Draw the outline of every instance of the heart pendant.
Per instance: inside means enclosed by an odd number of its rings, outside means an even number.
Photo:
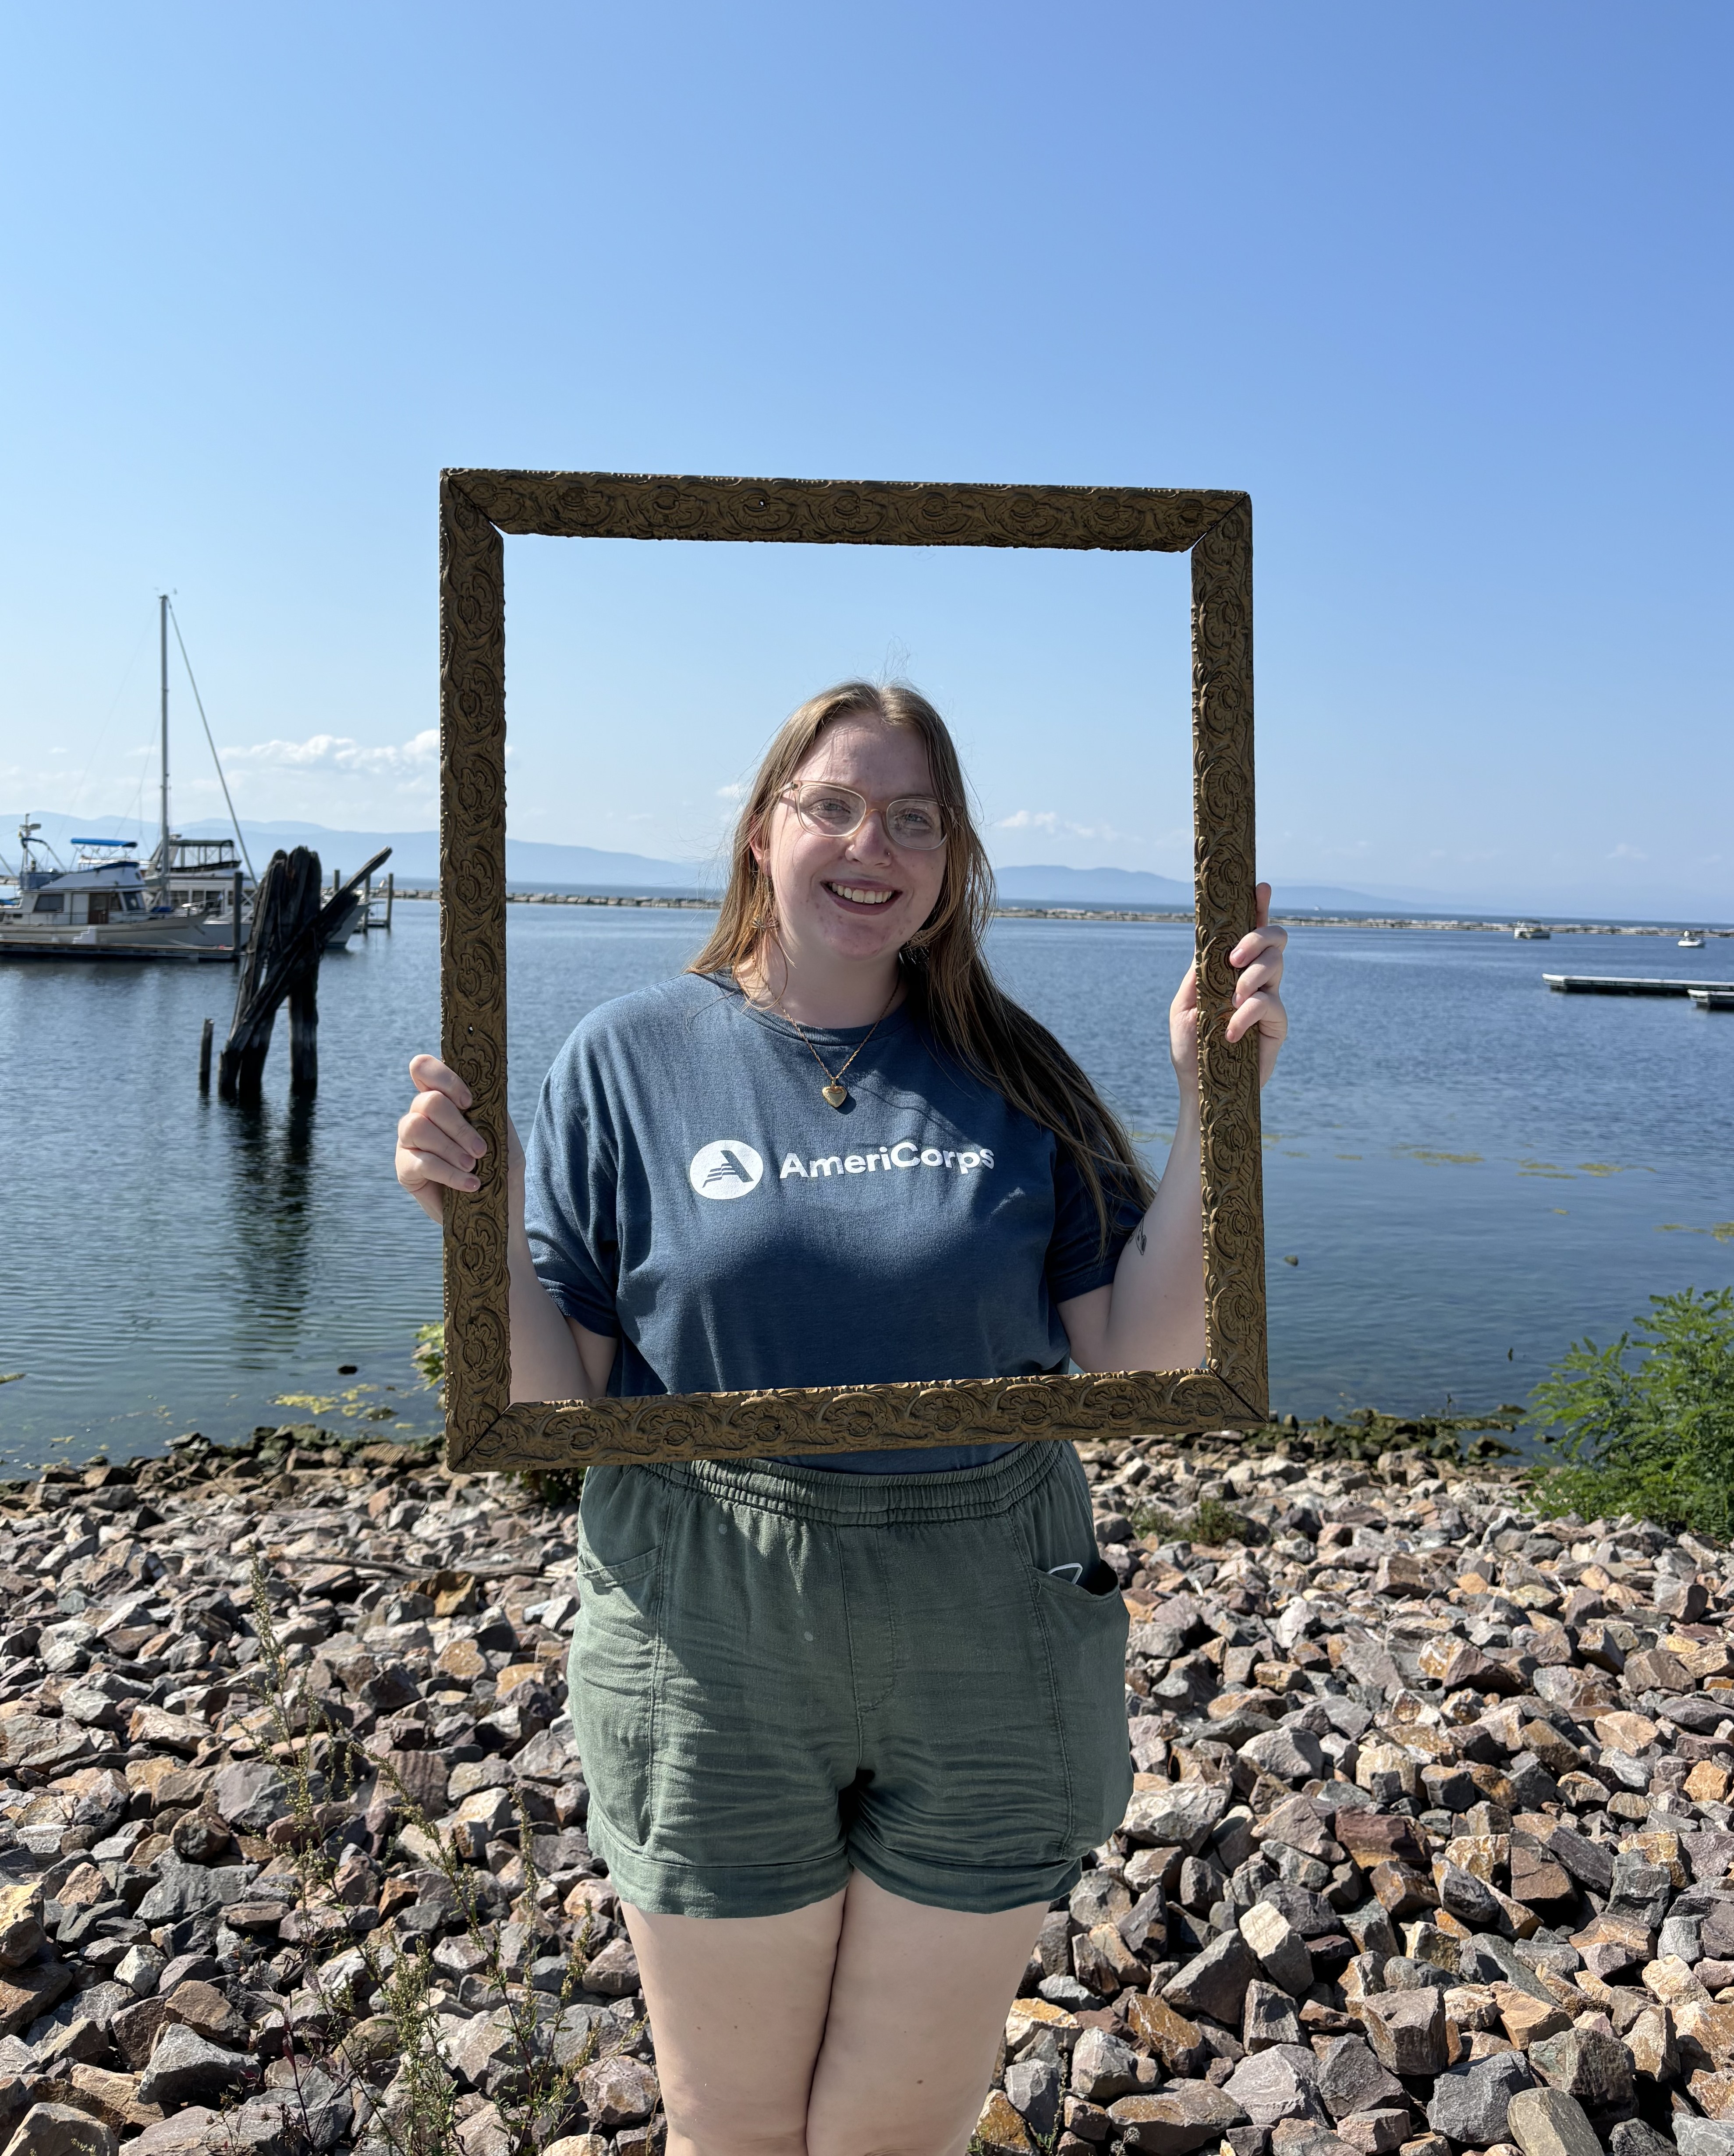
[[[846,1088],[840,1083],[834,1081],[822,1087],[822,1096],[834,1109],[840,1109],[848,1097]]]

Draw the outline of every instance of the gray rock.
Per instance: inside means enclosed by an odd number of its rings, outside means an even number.
[[[1203,2082],[1177,2082],[1159,2094],[1124,2097],[1109,2107],[1109,2115],[1121,2133],[1126,2149],[1152,2156],[1184,2156],[1223,2138],[1229,2130],[1249,2124],[1242,2107],[1223,2090]]]
[[[1325,1756],[1317,1738],[1306,1729],[1280,1727],[1254,1737],[1239,1748],[1239,1754],[1265,1773],[1293,1786],[1322,1778],[1326,1772]]]
[[[452,2030],[444,2050],[454,2072],[470,2088],[490,2098],[521,2095],[526,2085],[526,2070],[519,2043],[503,2009],[495,2013],[478,2015]]]
[[[299,2070],[294,2088],[262,2092],[223,2116],[233,2147],[239,2156],[306,2156],[309,2147],[319,2156],[332,2149],[349,2130],[353,2110],[350,2096],[318,2067],[305,2066]]]
[[[640,1981],[639,1967],[629,1939],[623,1937],[612,1940],[585,1964],[583,1985],[587,1990],[613,1997],[628,1997],[639,1991]]]
[[[1317,2088],[1317,2062],[1309,2047],[1299,2044],[1275,2047],[1243,2059],[1224,2085],[1224,2092],[1241,2106],[1254,2125],[1272,2128],[1280,2120],[1311,2120],[1323,2128],[1329,2121]]]
[[[1581,2106],[1572,2098],[1553,2087],[1531,2087],[1513,2097],[1508,2111],[1507,2137],[1516,2143],[1525,2156],[1601,2156],[1600,2143]]]
[[[234,1762],[218,1769],[211,1784],[211,1799],[219,1816],[234,1830],[253,1835],[263,1835],[273,1821],[289,1810],[289,1788],[279,1771],[266,1760]]]
[[[7,2147],[8,2156],[116,2156],[118,2141],[112,2129],[85,2111],[67,2105],[41,2102],[27,2112]]]
[[[115,1965],[115,1976],[118,1982],[126,1985],[139,1998],[151,1996],[156,1992],[164,1965],[162,1956],[148,1944],[134,1944]]]
[[[195,1866],[167,1856],[159,1861],[158,1883],[147,1891],[135,1912],[138,1921],[151,1927],[177,1922],[186,1917],[209,1914],[244,1898],[259,1867],[249,1864],[228,1866]]]
[[[1303,2037],[1293,1998],[1286,1989],[1256,1979],[1248,1985],[1243,2011],[1241,2040],[1248,2053],[1258,2053],[1279,2045],[1298,2045]]]
[[[1474,1928],[1491,1929],[1501,1921],[1501,1907],[1490,1888],[1460,1866],[1444,1861],[1439,1867],[1438,1885],[1441,1906],[1454,1917]]]
[[[1388,2156],[1402,2147],[1413,2134],[1414,2123],[1411,2112],[1406,2108],[1383,2108],[1352,2114],[1338,2122],[1338,2133],[1341,2141],[1357,2152],[1357,2156]]]
[[[1428,2076],[1443,2072],[1447,2064],[1446,2020],[1442,1992],[1431,1986],[1420,1989],[1377,1994],[1357,2004],[1357,2013],[1366,2030],[1377,2058],[1392,2071],[1400,2076]]]
[[[1182,1968],[1163,1989],[1162,1996],[1181,2014],[1190,2015],[1201,2013],[1215,2020],[1231,2025],[1239,2019],[1240,2005],[1247,1984],[1259,1974],[1257,1961],[1237,1929],[1223,1934]]]
[[[1128,1840],[1138,1845],[1179,1847],[1196,1856],[1204,1846],[1231,1803],[1231,1791],[1225,1786],[1193,1780],[1133,1794],[1122,1825]]]
[[[1332,2118],[1340,2123],[1353,2114],[1405,2106],[1408,2094],[1400,2081],[1376,2056],[1361,2036],[1343,2035],[1334,2041],[1319,2061],[1319,2091]]]
[[[1528,2055],[1531,2066],[1553,2088],[1596,2110],[1629,2105],[1634,2094],[1633,2060],[1624,2044],[1601,2030],[1577,2026],[1563,2033],[1532,2044]]]
[[[1009,2066],[1005,2071],[1004,2088],[1007,2099],[1038,2138],[1051,2134],[1057,2121],[1064,2086],[1056,2064],[1043,2059],[1026,2059]]]
[[[1680,2156],[1734,2156],[1734,2122],[1712,2120],[1676,2114],[1673,2122],[1675,2142]]]
[[[1517,1953],[1511,1943],[1501,1937],[1483,1934],[1462,1943],[1459,1953],[1459,1969],[1463,1983],[1483,1984],[1507,1982],[1543,2005],[1553,2005],[1558,2003],[1532,1969]]]
[[[1101,2030],[1088,2027],[1078,2040],[1072,2055],[1070,2077],[1072,2093],[1089,2102],[1103,2106],[1138,2088],[1138,2056],[1128,2044]]]
[[[1285,1916],[1268,1900],[1261,1901],[1239,1917],[1239,1932],[1270,1983],[1297,1999],[1305,1993],[1313,1981],[1311,1958],[1301,1938]]]
[[[639,2061],[618,2053],[598,2060],[578,2074],[576,2085],[588,2110],[593,2130],[640,2123],[649,2117],[659,2100],[658,2083],[652,2070]]]
[[[1675,2144],[1659,2131],[1639,2118],[1616,2123],[1608,2135],[1608,2156],[1675,2156]]]
[[[1081,2009],[1099,2007],[1101,2003],[1100,1997],[1069,1973],[1063,1971],[1054,1975],[1044,1978],[1038,1985],[1038,1994],[1048,2003],[1057,2005],[1070,2012],[1075,2012]]]
[[[1288,1880],[1280,1879],[1265,1889],[1260,1897],[1279,1911],[1303,1939],[1338,1933],[1342,1928],[1342,1917],[1320,1893]]]
[[[1460,2146],[1482,2149],[1505,2138],[1508,2109],[1512,2097],[1533,2085],[1534,2078],[1520,2052],[1496,2054],[1439,2075],[1426,2112],[1429,2125]]]
[[[137,2087],[140,2100],[173,2111],[188,2104],[217,2102],[244,2084],[249,2076],[249,2060],[213,2043],[182,2023],[169,2022],[162,2025]]]

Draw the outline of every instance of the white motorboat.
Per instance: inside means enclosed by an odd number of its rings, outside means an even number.
[[[1677,947],[1684,949],[1700,949],[1705,947],[1705,937],[1701,932],[1687,929],[1679,938]]]
[[[156,845],[142,866],[135,857],[136,840],[74,837],[67,843],[79,850],[70,869],[59,861],[28,814],[18,833],[20,857],[16,900],[0,900],[0,957],[234,959],[246,947],[255,883],[237,822],[235,839],[190,839],[172,832],[169,809],[168,598],[159,598],[161,715],[160,830]],[[367,894],[350,891],[324,937],[324,949],[342,948],[367,917]],[[218,758],[218,774],[228,801],[228,787]]]
[[[160,880],[150,880],[129,850],[130,843],[74,839],[79,853],[70,868],[47,865],[38,827],[28,816],[18,834],[21,857],[17,901],[0,907],[0,956],[230,958],[245,941],[247,922],[239,871],[232,879],[224,905],[210,908],[177,901],[164,891]],[[240,901],[242,916],[238,944],[234,918],[236,902]]]
[[[1525,922],[1517,924],[1512,932],[1516,940],[1551,940],[1551,928],[1539,923]]]

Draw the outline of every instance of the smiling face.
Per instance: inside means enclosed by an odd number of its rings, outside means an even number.
[[[917,732],[864,714],[849,714],[829,726],[793,775],[799,780],[823,780],[849,788],[868,801],[870,811],[857,832],[844,839],[808,829],[787,799],[775,803],[752,850],[774,890],[780,940],[793,968],[884,964],[923,926],[939,900],[946,871],[946,848],[926,852],[896,848],[886,835],[884,805],[903,796],[931,794],[934,785],[924,744]]]

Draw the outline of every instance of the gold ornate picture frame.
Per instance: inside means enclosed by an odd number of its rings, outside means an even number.
[[[1254,852],[1250,499],[1239,490],[867,483],[456,470],[442,474],[440,493],[442,1054],[474,1094],[470,1118],[488,1140],[478,1193],[444,1194],[447,1459],[467,1471],[558,1468],[603,1461],[727,1458],[1254,1427],[1268,1419],[1257,1036],[1230,1046],[1223,1034],[1234,983],[1227,954],[1254,921]],[[510,1402],[507,1270],[505,630],[502,536],[1191,552],[1197,966],[1199,976],[1203,1228],[1208,1354],[1198,1370],[1012,1378],[535,1404]]]

